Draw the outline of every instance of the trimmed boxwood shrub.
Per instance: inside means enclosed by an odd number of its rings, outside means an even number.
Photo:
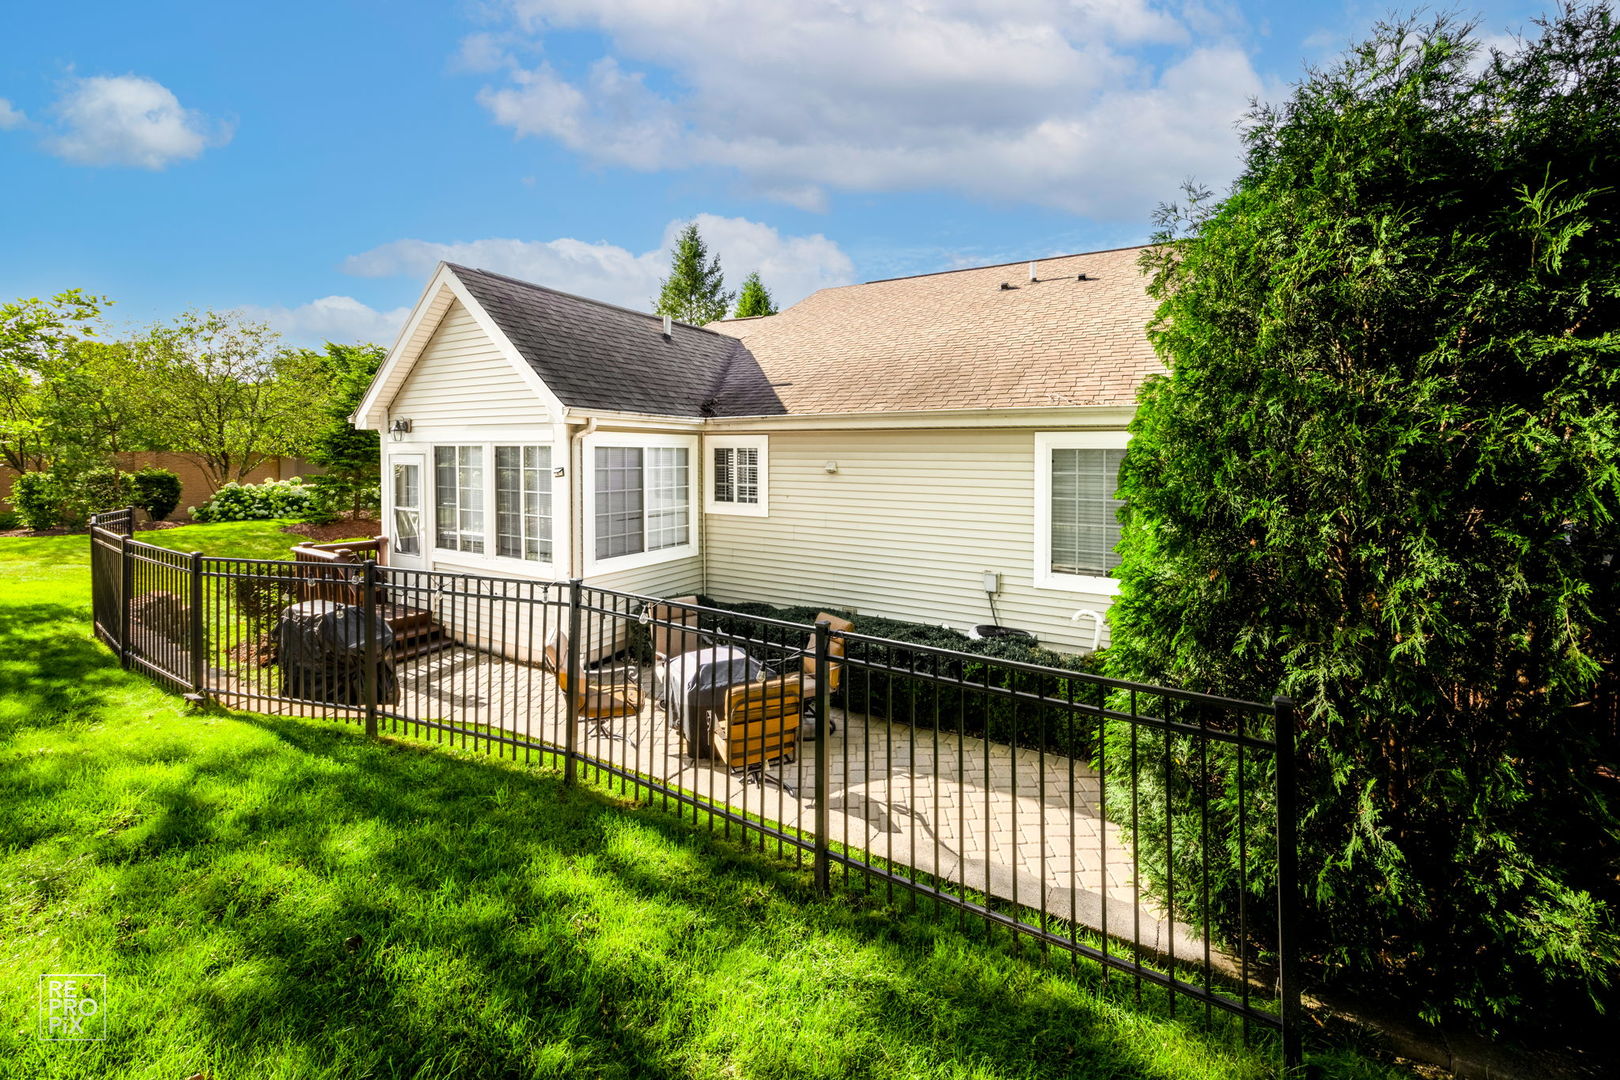
[[[1039,704],[1002,691],[1094,705],[1101,701],[1098,683],[1024,671],[996,661],[1009,661],[1088,674],[1099,672],[1103,653],[1075,656],[1008,639],[976,640],[949,628],[849,613],[833,607],[775,606],[757,603],[726,603],[703,597],[702,604],[735,613],[735,618],[704,616],[703,626],[764,643],[767,653],[804,647],[808,632],[759,625],[748,615],[811,625],[819,612],[853,619],[857,636],[882,638],[893,644],[852,641],[840,688],[833,702],[849,710],[920,728],[987,738],[993,741],[1087,758],[1095,741],[1096,722],[1081,722],[1078,711]],[[906,646],[948,650],[949,657]]]
[[[315,488],[303,484],[300,478],[294,477],[283,481],[273,480],[254,485],[228,483],[217,490],[207,502],[189,510],[194,520],[205,523],[289,518],[302,519],[318,510]]]
[[[164,521],[177,505],[182,493],[181,477],[169,470],[148,466],[128,475],[132,503],[146,511],[153,521]]]

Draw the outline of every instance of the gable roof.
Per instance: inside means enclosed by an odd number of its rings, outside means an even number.
[[[384,424],[386,407],[455,296],[467,302],[510,358],[556,408],[688,418],[1133,406],[1142,380],[1163,369],[1144,332],[1157,305],[1146,294],[1139,247],[1037,260],[1037,281],[1030,282],[1023,262],[823,289],[777,315],[715,322],[704,328],[676,322],[665,339],[662,318],[467,266],[442,263],[357,413],[372,428]]]
[[[714,416],[721,400],[751,416],[782,412],[745,346],[733,337],[676,321],[669,338],[664,338],[662,317],[576,296],[484,270],[449,264],[452,272],[564,406],[572,408],[689,417]]]
[[[1025,262],[823,289],[775,316],[710,323],[709,329],[735,337],[747,347],[787,414],[1133,405],[1142,380],[1163,369],[1144,332],[1156,307],[1137,264],[1142,247],[1037,260],[1037,281],[1030,283]]]

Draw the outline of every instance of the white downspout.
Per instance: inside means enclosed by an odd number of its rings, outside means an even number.
[[[585,505],[583,483],[583,439],[597,430],[598,422],[596,417],[592,416],[571,435],[569,441],[570,497],[570,533],[568,579],[583,578],[585,562],[583,546],[585,537],[584,522]],[[565,424],[578,425],[579,421],[565,419]]]

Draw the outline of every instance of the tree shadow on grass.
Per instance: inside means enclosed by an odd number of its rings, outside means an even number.
[[[80,718],[91,713],[111,693],[129,690],[130,677],[120,669],[112,654],[86,633],[84,607],[54,601],[5,605],[5,617],[0,620],[0,698],[9,702],[10,727],[25,722],[34,727],[57,720]]]
[[[700,833],[665,811],[630,806],[589,787],[566,788],[554,773],[400,742],[371,743],[354,732],[294,718],[233,716],[265,736],[191,756],[180,777],[148,784],[144,818],[134,827],[89,840],[85,852],[116,892],[80,952],[102,957],[111,975],[139,982],[159,970],[184,983],[150,988],[161,1005],[127,1016],[121,1039],[104,1044],[95,1068],[112,1076],[158,1054],[162,1039],[191,1038],[203,1063],[223,1076],[276,1061],[330,1062],[328,1075],[525,1076],[559,1073],[621,1077],[716,1075],[892,1076],[911,1067],[994,1076],[1169,1075],[1151,1060],[1151,1034],[1130,1039],[1074,983],[919,917],[898,916],[856,899],[817,899],[803,874]],[[1199,1038],[1166,1024],[1162,1038]]]

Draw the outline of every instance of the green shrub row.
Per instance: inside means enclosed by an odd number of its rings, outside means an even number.
[[[131,505],[146,511],[153,520],[163,520],[175,509],[181,493],[181,479],[171,471],[150,466],[129,474],[107,465],[74,472],[54,471],[24,473],[15,479],[9,500],[21,527],[39,530],[63,527],[81,528],[92,513]]]
[[[758,617],[811,625],[820,612],[853,619],[856,635],[885,639],[885,643],[852,641],[835,703],[848,710],[932,731],[958,733],[1016,746],[1088,758],[1094,746],[1098,723],[1083,709],[1068,708],[1069,701],[1083,706],[1101,704],[1101,687],[1091,680],[1022,670],[1005,662],[1022,663],[1088,675],[1101,673],[1102,652],[1080,655],[1058,653],[1027,641],[974,639],[949,628],[849,613],[833,607],[775,606],[758,603],[727,603],[703,597],[703,605],[732,614],[703,616],[703,627],[758,641],[770,651],[803,648],[807,632],[759,624]],[[928,652],[928,648],[950,650],[946,656]]]

